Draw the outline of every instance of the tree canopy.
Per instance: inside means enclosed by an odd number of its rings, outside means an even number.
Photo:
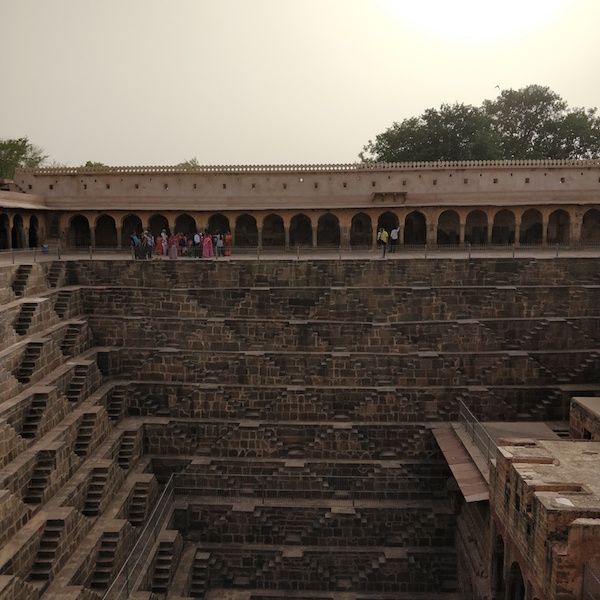
[[[12,179],[14,175],[15,170],[19,168],[33,168],[41,166],[49,158],[43,152],[42,148],[31,143],[26,137],[15,139],[0,139],[0,177],[5,178]]]
[[[546,87],[531,85],[519,90],[503,90],[495,100],[485,100],[481,107],[456,103],[452,105],[444,104],[438,109],[428,109],[419,117],[412,117],[396,123],[365,146],[359,156],[364,161],[391,162],[514,159],[572,159],[600,157],[600,119],[597,115],[597,109],[570,108],[560,96]]]
[[[107,165],[101,162],[95,161],[87,161],[83,166],[86,168],[102,168],[107,167]]]
[[[188,159],[178,164],[177,167],[179,167],[186,170],[192,170],[196,169],[200,167],[200,165],[197,158],[193,157],[194,158]]]

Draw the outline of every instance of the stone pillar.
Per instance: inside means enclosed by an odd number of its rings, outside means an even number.
[[[426,244],[428,248],[434,248],[437,244],[437,226],[435,221],[427,222],[426,229]]]
[[[91,246],[94,247],[96,246],[95,229],[94,227],[90,227],[90,234]]]
[[[488,219],[487,234],[487,244],[490,245],[491,245],[492,241],[493,227],[493,222],[490,224]]]
[[[399,237],[398,239],[399,245],[403,246],[404,244],[404,238],[405,228],[404,223],[400,223],[399,227],[400,227],[399,233]]]
[[[350,229],[351,228],[343,226],[345,227],[340,227],[340,245],[344,248],[349,248],[350,246]]]
[[[68,228],[68,223],[71,216],[66,214],[61,214],[59,218],[59,236],[60,244],[62,248],[67,248]]]
[[[311,225],[312,229],[312,248],[316,248],[317,246],[317,233],[318,225]]]
[[[258,225],[257,226],[257,244],[259,248],[262,248],[262,226]]]
[[[461,221],[460,223],[459,240],[459,245],[460,247],[464,247],[465,240],[465,236],[466,222]]]
[[[284,222],[285,242],[285,249],[288,250],[290,246],[290,228],[289,223],[287,226]]]
[[[520,247],[520,223],[516,221],[515,226],[515,236],[514,243],[515,247]]]
[[[116,224],[117,244],[117,248],[121,250],[122,244],[122,224]]]
[[[583,215],[579,214],[570,215],[570,222],[569,241],[570,245],[579,245],[581,241],[581,229],[583,221]]]
[[[548,221],[548,217],[543,217],[542,220],[542,246],[547,246]]]
[[[8,216],[6,229],[7,239],[7,249],[12,249],[12,226],[13,216],[11,215],[6,215]]]

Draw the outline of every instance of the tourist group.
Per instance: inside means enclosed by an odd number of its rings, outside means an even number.
[[[130,237],[134,256],[137,259],[149,259],[153,256],[165,256],[171,259],[175,259],[179,257],[198,258],[206,258],[224,256],[229,256],[231,252],[232,238],[230,230],[224,235],[217,231],[211,235],[205,228],[204,232],[198,231],[193,234],[185,234],[181,232],[173,235],[168,234],[167,229],[163,229],[158,239],[147,230],[140,234],[133,232]]]

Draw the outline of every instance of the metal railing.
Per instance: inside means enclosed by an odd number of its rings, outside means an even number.
[[[485,458],[487,463],[496,456],[497,449],[497,445],[483,426],[477,419],[461,399],[459,399],[459,422]]]
[[[596,573],[592,570],[590,566],[586,563],[583,570],[582,595],[582,600],[600,600],[600,579]]]
[[[424,258],[446,258],[450,256],[457,259],[485,258],[493,255],[502,258],[555,258],[572,256],[583,257],[600,257],[600,245],[579,245],[575,246],[563,245],[522,245],[518,247],[511,245],[448,245],[402,244],[394,247],[388,246],[385,257],[390,260],[397,259]],[[380,259],[383,251],[374,245],[368,245],[270,246],[233,246],[224,258],[259,260],[264,259],[309,260],[317,257],[329,259]],[[128,246],[107,246],[63,247],[50,244],[39,247],[0,250],[0,261],[15,264],[42,262],[60,260],[91,260],[110,259],[135,260],[133,249]],[[178,257],[179,260],[221,260],[222,257],[199,258],[193,250],[186,248],[186,253]],[[152,253],[152,259],[169,260],[168,255]]]
[[[264,506],[271,501],[293,501],[322,499],[329,505],[353,505],[357,502],[403,500],[406,494],[428,494],[445,491],[447,477],[434,475],[401,475],[397,477],[364,475],[362,485],[360,476],[332,476],[313,474],[298,474],[298,487],[290,488],[282,481],[280,485],[272,481],[269,486],[263,481],[267,474],[221,474],[229,483],[228,487],[206,485],[206,473],[185,472],[172,474],[136,542],[110,586],[102,596],[102,600],[122,600],[137,590],[141,582],[148,559],[169,514],[176,496],[201,496],[211,498],[228,498],[232,501],[251,497]],[[367,483],[381,489],[366,490],[359,488]]]
[[[136,589],[143,574],[143,568],[149,555],[149,551],[157,540],[158,534],[172,505],[172,500],[174,493],[174,481],[175,473],[170,478],[154,508],[146,524],[139,535],[135,544],[112,583],[103,595],[102,600],[108,599],[115,600],[128,597],[131,592]]]

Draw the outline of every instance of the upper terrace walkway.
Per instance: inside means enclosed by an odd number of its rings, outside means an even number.
[[[436,259],[447,258],[468,260],[472,258],[532,258],[541,259],[568,258],[600,258],[600,246],[592,245],[574,248],[566,246],[532,246],[518,247],[502,245],[503,246],[450,247],[431,249],[424,246],[404,247],[394,252],[387,251],[384,260]],[[298,248],[286,249],[232,248],[230,256],[204,258],[200,259],[189,256],[177,257],[181,261],[289,260],[304,261],[309,260],[382,260],[382,253],[380,249],[370,247],[361,249],[345,250],[338,248]],[[132,248],[64,248],[49,247],[46,251],[38,248],[0,250],[0,264],[27,264],[61,260],[121,260],[129,258],[134,261]],[[151,260],[172,261],[168,257],[154,255]]]

